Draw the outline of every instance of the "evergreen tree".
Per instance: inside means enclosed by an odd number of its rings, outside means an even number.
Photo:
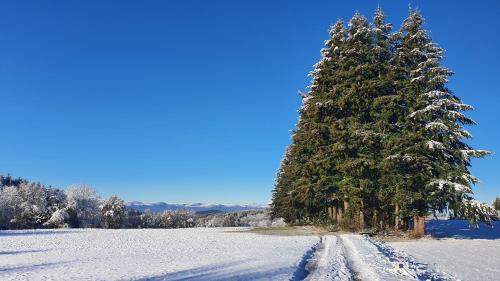
[[[331,117],[327,113],[329,101],[329,90],[333,81],[331,80],[332,74],[336,68],[336,62],[340,51],[339,47],[345,39],[345,31],[342,21],[338,21],[330,30],[330,39],[325,42],[325,48],[321,49],[322,59],[315,65],[315,69],[311,72],[312,82],[309,93],[301,95],[303,104],[299,111],[300,115],[297,127],[292,137],[292,143],[286,152],[276,179],[276,186],[273,194],[272,213],[273,217],[282,217],[288,222],[299,222],[310,221],[313,217],[317,218],[324,215],[328,199],[325,197],[330,186],[327,180],[320,180],[320,175],[324,174],[329,167],[328,163],[324,159],[324,146],[329,143],[329,123],[323,120]]]
[[[452,72],[440,65],[443,55],[443,50],[433,43],[423,25],[423,19],[418,11],[412,11],[403,24],[401,44],[396,53],[397,62],[404,74],[400,89],[406,111],[401,123],[400,147],[395,148],[399,151],[389,157],[399,164],[399,172],[405,176],[404,187],[398,197],[404,198],[407,203],[404,207],[406,216],[424,216],[431,210],[444,210],[448,205],[458,214],[466,216],[474,223],[479,220],[489,221],[487,208],[473,200],[471,186],[479,181],[469,172],[470,157],[484,157],[490,153],[486,151],[473,149],[463,141],[471,135],[462,126],[475,123],[461,112],[471,110],[471,106],[465,104],[445,86]]]
[[[385,172],[383,166],[387,141],[394,131],[399,109],[396,102],[396,89],[394,82],[396,73],[392,63],[393,48],[396,37],[391,32],[392,28],[392,24],[386,22],[386,17],[380,7],[375,12],[371,29],[375,39],[372,51],[374,72],[372,77],[366,81],[369,86],[373,99],[370,110],[371,118],[370,122],[366,124],[366,128],[371,128],[371,140],[369,143],[372,166],[370,174],[371,176],[371,188],[365,195],[365,217],[370,220],[366,226],[373,227],[380,227],[381,223],[390,216],[392,209],[393,191],[393,186],[385,182]]]
[[[336,97],[334,105],[336,109],[335,116],[331,132],[333,139],[331,147],[336,159],[336,169],[340,174],[337,182],[339,187],[337,207],[343,209],[343,216],[340,222],[344,227],[355,227],[360,211],[363,212],[365,201],[375,186],[376,171],[372,169],[376,167],[373,151],[377,144],[377,133],[373,130],[372,105],[376,92],[372,89],[373,84],[365,83],[377,76],[376,65],[372,50],[375,43],[372,31],[366,19],[357,12],[349,22],[348,35],[342,51],[340,71],[337,72],[338,82],[333,88],[333,93]]]
[[[474,225],[478,221],[489,222],[494,215],[492,208],[473,199],[471,186],[479,181],[470,174],[470,158],[487,156],[489,152],[472,148],[464,141],[471,136],[462,126],[475,124],[462,113],[473,108],[465,104],[446,87],[451,72],[440,65],[444,51],[435,45],[423,27],[423,19],[418,11],[412,11],[399,32],[391,33],[391,24],[386,23],[382,10],[377,8],[371,25],[359,12],[353,16],[347,29],[340,20],[330,29],[330,36],[321,52],[322,58],[311,73],[312,79],[310,91],[302,96],[303,104],[299,111],[300,118],[279,169],[273,194],[272,215],[293,223],[324,222],[327,217],[331,222],[346,228],[383,227],[410,228],[409,220],[415,216],[415,226],[423,231],[423,217],[431,211],[451,208],[456,214],[467,217]]]

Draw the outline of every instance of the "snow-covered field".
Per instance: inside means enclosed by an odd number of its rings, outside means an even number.
[[[500,280],[500,225],[494,228],[467,229],[465,222],[455,221],[429,222],[429,232],[440,239],[425,239],[385,243],[378,240],[356,234],[327,234],[295,235],[278,235],[281,231],[274,231],[272,235],[264,235],[249,231],[245,228],[216,228],[117,230],[91,229],[19,231],[0,231],[0,280],[294,280],[379,280],[383,281],[416,280]]]
[[[4,231],[0,231],[0,280],[187,280],[287,280],[301,275],[298,266],[304,255],[320,239],[316,236],[272,236],[241,232],[237,232],[233,229],[199,228],[195,229],[155,229],[133,230],[105,230],[99,229],[73,230]]]
[[[500,222],[495,222],[493,228],[483,225],[478,229],[469,229],[466,221],[432,221],[428,223],[427,231],[439,239],[422,239],[415,241],[391,242],[390,245],[401,250],[419,260],[429,263],[430,267],[438,271],[445,272],[456,277],[458,279],[475,281],[500,280]]]

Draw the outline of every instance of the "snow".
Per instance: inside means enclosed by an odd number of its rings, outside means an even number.
[[[412,84],[414,82],[419,82],[421,81],[426,77],[422,76],[417,76],[419,77],[412,78],[411,80]]]
[[[483,150],[465,149],[460,151],[463,157],[463,158],[468,159],[472,156],[473,157],[483,157],[483,156],[491,154],[491,152],[489,151]]]
[[[464,173],[461,177],[467,181],[472,184],[476,184],[480,183],[479,179],[478,178],[467,173]]]
[[[497,280],[500,275],[500,223],[495,221],[495,228],[482,226],[478,229],[469,229],[467,221],[449,220],[432,221],[427,222],[427,230],[434,238],[385,243],[373,238],[351,233],[316,235],[265,235],[249,232],[247,228],[144,229],[124,230],[82,229],[0,231],[0,280],[294,280],[320,281],[325,280],[345,281],[350,280]]]
[[[356,274],[359,280],[384,281],[415,280],[454,280],[450,276],[444,273],[439,273],[433,269],[429,268],[427,264],[418,262],[404,253],[395,250],[388,245],[379,241],[363,236],[355,234],[344,234],[340,236],[342,242],[346,248],[346,252],[349,258],[349,262],[353,270]]]
[[[472,138],[472,136],[468,131],[464,129],[459,129],[461,130],[456,130],[456,132],[454,132],[454,136],[457,138],[463,138],[468,139]]]
[[[444,147],[442,143],[437,141],[431,140],[426,142],[427,147],[432,150],[437,149],[443,149]]]
[[[448,130],[448,126],[440,122],[436,122],[435,121],[427,123],[425,127],[428,129],[437,129]]]
[[[347,262],[344,248],[337,236],[327,235],[322,238],[323,248],[318,251],[314,261],[317,262],[317,268],[305,279],[310,281],[331,280],[339,281],[340,280],[351,280],[352,276],[347,266]]]
[[[450,95],[450,94],[444,91],[433,90],[426,93],[424,95],[431,98],[440,98],[445,97]]]
[[[461,220],[453,220],[449,221],[431,221],[427,223],[427,230],[430,234],[439,239],[424,239],[401,242],[391,242],[390,245],[401,250],[419,260],[431,264],[434,269],[451,274],[462,280],[478,281],[499,280],[500,272],[500,228],[500,222],[494,222],[493,229],[482,224],[479,229],[469,229],[467,221]]]
[[[475,121],[467,117],[463,114],[460,112],[452,110],[449,110],[447,113],[450,118],[456,120],[457,120],[465,124],[471,125],[475,125],[476,123]]]
[[[500,273],[500,267],[498,266],[500,262],[500,244],[498,241],[482,240],[474,240],[465,242],[462,240],[451,239],[449,240],[434,240],[410,242],[392,242],[391,245],[402,250],[420,260],[424,260],[434,265],[435,269],[451,273],[461,280],[479,281],[498,280]]]
[[[192,280],[286,280],[292,277],[303,255],[320,239],[316,236],[277,236],[248,233],[239,230],[223,228],[211,229],[199,228],[197,229],[168,229],[116,230],[90,229],[18,231],[0,231],[0,280],[139,280],[143,279],[156,280],[176,280],[188,278]]]
[[[449,186],[453,188],[455,191],[460,192],[465,192],[469,193],[472,192],[471,188],[469,186],[458,183],[453,182],[446,180],[440,179],[429,182],[431,183],[428,184],[432,186],[435,185],[437,185],[438,189],[442,190],[445,186]]]
[[[441,109],[442,108],[436,105],[429,105],[424,108],[425,109],[417,110],[415,111],[410,114],[409,117],[412,118],[420,114],[426,113],[430,111],[433,111]]]

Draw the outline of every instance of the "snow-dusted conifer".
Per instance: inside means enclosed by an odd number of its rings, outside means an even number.
[[[323,161],[322,148],[329,143],[328,139],[330,134],[329,122],[324,121],[332,116],[329,112],[333,106],[331,102],[331,87],[335,82],[332,75],[338,67],[337,63],[345,37],[345,30],[343,22],[339,20],[331,28],[329,33],[330,38],[325,41],[325,46],[321,51],[321,58],[310,73],[312,80],[309,91],[305,94],[301,94],[303,104],[299,110],[299,121],[292,135],[292,142],[287,149],[276,179],[276,184],[273,194],[272,217],[282,217],[289,222],[299,221],[303,222],[313,220],[325,212],[327,191],[326,193],[324,182],[318,181],[328,168],[328,163]]]
[[[469,173],[470,159],[474,157],[484,157],[490,153],[486,151],[474,149],[464,142],[472,136],[466,130],[463,125],[474,125],[474,121],[464,115],[464,111],[472,110],[472,107],[464,103],[446,87],[449,78],[453,73],[449,70],[441,66],[444,51],[433,42],[429,36],[427,31],[423,29],[423,19],[419,11],[411,11],[409,17],[404,21],[401,31],[403,35],[396,57],[404,70],[403,85],[400,90],[406,101],[407,113],[405,120],[401,123],[403,134],[399,153],[392,155],[392,159],[400,162],[410,177],[405,189],[407,206],[408,211],[415,215],[423,216],[432,210],[443,210],[449,206],[458,214],[467,216],[474,224],[478,219],[489,222],[489,210],[480,204],[473,201],[471,186],[479,181]]]
[[[346,30],[340,20],[331,28],[330,37],[322,51],[322,58],[311,73],[312,79],[309,93],[302,94],[303,104],[299,110],[300,118],[277,175],[272,205],[272,217],[284,217],[287,222],[309,223],[325,219],[327,213],[331,221],[349,228],[365,226],[407,228],[409,219],[415,216],[417,225],[423,227],[421,218],[430,211],[451,208],[455,214],[468,217],[472,221],[489,221],[493,213],[488,207],[473,200],[471,186],[479,181],[469,172],[471,158],[487,156],[488,151],[472,149],[465,141],[472,136],[463,126],[475,123],[463,113],[473,108],[463,102],[446,87],[451,71],[441,66],[443,50],[433,43],[428,34],[422,27],[424,21],[418,11],[412,11],[399,32],[391,34],[391,25],[385,22],[383,11],[377,9],[371,25],[358,12],[352,17]]]

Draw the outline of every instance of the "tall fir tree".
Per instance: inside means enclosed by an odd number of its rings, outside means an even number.
[[[376,9],[373,19],[372,30],[375,37],[375,45],[373,49],[374,59],[377,65],[377,75],[372,82],[376,87],[377,94],[373,101],[372,114],[374,121],[373,129],[378,132],[377,145],[377,168],[379,176],[376,189],[370,196],[376,205],[372,206],[371,221],[371,227],[383,227],[394,213],[394,195],[396,189],[387,171],[385,160],[387,156],[387,150],[391,148],[391,140],[397,131],[397,122],[401,112],[399,100],[394,82],[399,74],[393,63],[393,56],[395,43],[398,38],[397,34],[391,33],[392,29],[392,24],[386,22],[386,17],[380,7]]]
[[[470,135],[462,126],[475,124],[462,113],[473,108],[465,104],[446,87],[451,72],[440,65],[444,51],[435,45],[423,27],[423,19],[418,11],[412,11],[399,32],[391,33],[392,24],[386,23],[382,10],[377,8],[371,25],[359,12],[353,16],[347,29],[340,20],[330,29],[330,36],[321,52],[322,57],[311,73],[312,81],[309,92],[301,95],[303,102],[298,123],[279,169],[273,194],[272,216],[285,218],[288,223],[313,223],[329,221],[344,228],[357,229],[368,227],[409,227],[411,218],[415,218],[415,229],[423,227],[423,217],[432,211],[450,208],[458,215],[466,217],[474,224],[480,221],[488,222],[496,214],[492,208],[473,199],[471,186],[479,181],[470,174],[470,158],[488,156],[488,151],[474,149],[464,142]]]
[[[280,216],[289,222],[307,222],[324,215],[326,190],[332,187],[320,179],[320,174],[324,174],[328,165],[321,156],[323,147],[328,143],[329,131],[328,122],[324,123],[324,118],[329,118],[325,111],[325,106],[328,105],[329,91],[333,82],[331,78],[336,66],[339,53],[339,46],[343,43],[345,30],[341,20],[330,28],[330,38],[325,41],[325,46],[321,51],[322,58],[315,66],[314,70],[310,74],[312,80],[309,93],[301,94],[303,104],[299,110],[300,115],[298,124],[292,136],[292,144],[288,147],[277,175],[276,186],[273,195],[272,212],[273,216]]]
[[[490,153],[486,151],[473,149],[463,141],[471,137],[462,125],[474,125],[474,121],[464,115],[463,111],[472,110],[472,107],[464,103],[446,87],[449,78],[453,73],[440,65],[443,55],[443,50],[433,43],[427,31],[423,29],[423,19],[419,11],[413,10],[404,22],[401,31],[402,35],[400,45],[395,55],[399,69],[403,74],[399,90],[406,111],[401,120],[401,132],[399,146],[395,147],[398,152],[388,157],[397,163],[398,173],[404,176],[403,188],[399,190],[397,197],[402,199],[402,215],[420,218],[435,210],[441,211],[449,207],[457,213],[468,218],[474,223],[480,220],[489,222],[491,213],[485,205],[480,204],[473,200],[471,186],[479,181],[469,172],[470,157],[484,157]]]
[[[340,223],[345,228],[361,228],[374,225],[381,203],[379,196],[381,176],[379,165],[382,158],[382,145],[386,134],[383,122],[378,122],[384,113],[381,109],[382,100],[393,92],[388,76],[389,71],[388,62],[390,55],[390,24],[385,23],[385,17],[379,8],[374,17],[375,23],[371,26],[364,17],[357,12],[350,21],[348,34],[341,62],[342,66],[341,71],[337,72],[339,82],[333,87],[336,94],[337,117],[332,128],[334,139],[331,146],[336,156],[337,170],[342,174],[338,181],[340,189],[336,197],[340,199],[337,208],[341,209],[343,213]]]

